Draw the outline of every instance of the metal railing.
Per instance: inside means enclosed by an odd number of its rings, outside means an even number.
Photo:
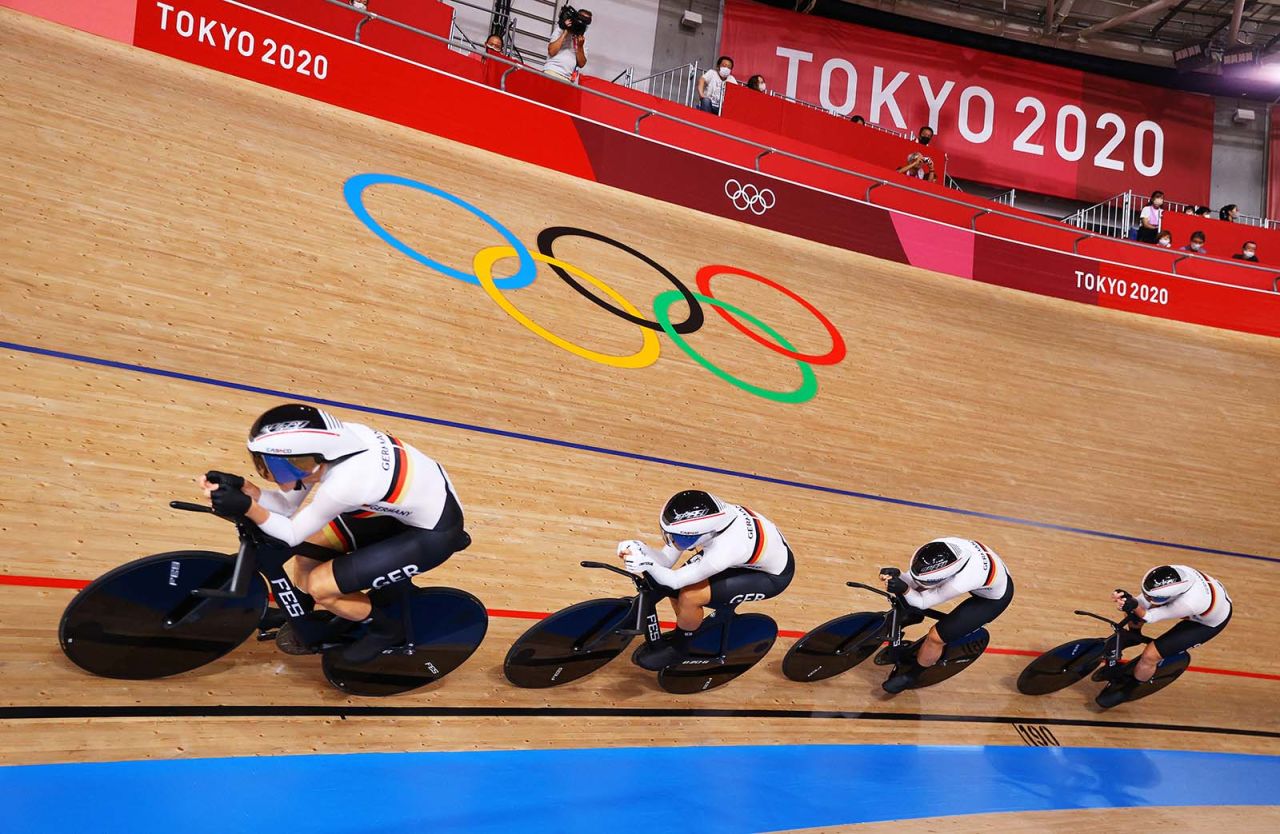
[[[573,87],[587,94],[639,111],[631,132],[642,137],[641,124],[650,117],[666,120],[700,132],[719,137],[758,151],[753,164],[754,170],[761,173],[760,161],[767,156],[774,155],[797,160],[820,169],[848,175],[869,181],[860,198],[846,193],[835,195],[876,206],[871,196],[877,188],[888,185],[919,194],[930,199],[965,207],[973,212],[967,221],[970,230],[978,233],[977,222],[986,215],[1004,216],[1032,225],[1064,231],[1063,223],[1037,220],[1021,214],[1011,214],[999,210],[997,202],[990,208],[977,208],[971,203],[912,186],[909,178],[885,179],[863,171],[854,171],[760,143],[720,130],[693,122],[596,90],[578,86],[570,81],[532,69],[502,56],[475,51],[487,60],[499,62],[508,66],[500,78],[499,88],[505,92],[507,78],[514,73],[527,72],[549,82]],[[361,10],[342,0],[324,0],[324,2],[349,10],[363,18],[373,19],[417,34],[447,46],[452,44],[451,40],[366,10]],[[1171,274],[1194,280],[1242,289],[1250,288],[1179,274],[1176,264],[1188,258],[1184,256],[1173,263]],[[1236,268],[1262,271],[1279,279],[1275,270],[1246,263],[1235,263]],[[1077,237],[1072,246],[1072,254],[1078,254],[1079,243],[1092,237],[1088,234]],[[1146,248],[1147,245],[1122,241],[1129,245]],[[1038,246],[1023,239],[1014,242]],[[1280,292],[1280,281],[1275,281],[1275,291]],[[801,183],[804,187],[818,187]]]
[[[989,198],[992,202],[1013,207],[1015,206],[1017,194],[1016,189],[1008,189],[1008,191],[1000,193]]]
[[[691,107],[695,104],[697,81],[700,74],[699,64],[695,62],[667,69],[638,79],[631,80],[626,86],[675,103]]]
[[[1138,197],[1131,191],[1120,194],[1094,205],[1080,210],[1063,218],[1063,222],[1096,234],[1121,239],[1126,239],[1131,228],[1137,224],[1138,213],[1145,200]]]

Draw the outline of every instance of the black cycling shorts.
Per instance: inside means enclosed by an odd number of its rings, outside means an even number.
[[[746,568],[731,568],[713,576],[709,580],[711,595],[710,607],[715,608],[733,607],[743,602],[757,601],[774,597],[786,589],[794,577],[795,563],[793,554],[788,547],[788,558],[786,566],[780,574],[774,575],[763,571]]]
[[[1007,581],[1006,591],[1002,597],[997,599],[984,598],[971,595],[954,609],[942,617],[935,626],[942,641],[946,644],[955,642],[981,627],[993,621],[1009,607],[1014,595],[1014,585],[1011,575]]]
[[[1215,627],[1188,620],[1181,621],[1159,637],[1153,640],[1156,649],[1162,659],[1187,651],[1209,641],[1225,629],[1231,618],[1230,613],[1225,621]]]
[[[465,545],[466,539],[463,532],[463,516],[460,506],[451,493],[447,493],[445,506],[440,519],[434,528],[428,529],[409,526],[390,516],[346,513],[331,522],[331,528],[347,548],[346,556],[336,553],[332,571],[339,590],[344,594],[371,589],[379,589],[438,567]]]

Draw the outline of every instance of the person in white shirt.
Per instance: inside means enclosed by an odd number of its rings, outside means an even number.
[[[678,626],[657,645],[646,645],[634,659],[643,668],[659,671],[684,656],[688,642],[704,620],[704,607],[729,608],[746,601],[758,601],[778,595],[791,583],[796,564],[791,550],[778,528],[768,519],[743,506],[728,503],[703,490],[683,490],[667,500],[659,520],[665,543],[660,551],[639,540],[620,541],[617,552],[629,572],[639,575],[647,574],[657,584],[676,593],[671,599]],[[680,568],[673,567],[681,557],[689,556]]]
[[[592,12],[584,9],[576,12],[577,21],[581,25],[575,25],[573,20],[561,19],[560,24],[561,34],[548,44],[548,58],[543,67],[542,72],[571,81],[575,74],[587,64],[587,53],[585,45],[586,26],[592,21]]]
[[[435,568],[469,544],[460,503],[442,466],[415,448],[390,435],[357,423],[346,423],[314,406],[296,403],[277,406],[260,415],[249,432],[248,447],[260,476],[276,485],[277,490],[264,490],[238,476],[209,471],[199,482],[217,514],[231,518],[245,517],[278,542],[259,545],[278,549],[281,563],[304,541],[317,546],[307,553],[333,551],[328,561],[295,555],[294,582],[322,608],[351,623],[373,618],[365,636],[343,649],[344,660],[362,664],[405,640],[403,618],[388,612],[412,577]],[[293,619],[276,640],[282,650],[296,655],[314,651],[318,640],[315,620]]]
[[[1110,678],[1122,678],[1131,668],[1134,679],[1144,682],[1152,678],[1160,661],[1205,643],[1223,631],[1232,616],[1232,602],[1223,585],[1212,577],[1186,565],[1160,565],[1149,570],[1142,581],[1142,593],[1135,597],[1120,588],[1112,594],[1118,609],[1125,612],[1138,626],[1168,620],[1181,620],[1176,625],[1147,645],[1136,663],[1113,667]]]
[[[1014,585],[1006,565],[992,550],[977,541],[954,537],[942,537],[927,543],[915,552],[905,579],[896,569],[882,568],[880,574],[890,592],[899,595],[908,608],[908,624],[923,620],[922,611],[961,596],[968,595],[962,603],[938,620],[920,644],[915,654],[915,663],[922,668],[937,664],[946,645],[960,640],[977,629],[993,621],[1008,608],[1014,596]],[[889,692],[899,692],[911,683],[913,668],[886,680],[882,687]]]
[[[718,115],[722,106],[726,84],[738,83],[732,74],[734,62],[730,56],[720,56],[716,62],[715,68],[707,70],[697,81],[697,93],[700,99],[696,109],[713,114]]]
[[[1141,211],[1137,236],[1138,242],[1156,244],[1162,218],[1164,199],[1164,191],[1154,191],[1150,199]]]

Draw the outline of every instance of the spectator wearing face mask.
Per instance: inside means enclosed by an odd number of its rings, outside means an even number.
[[[1206,238],[1204,231],[1196,231],[1191,234],[1189,244],[1181,248],[1185,251],[1203,255],[1208,254],[1205,246]]]
[[[928,146],[935,136],[935,132],[930,126],[926,125],[919,128],[917,134],[919,145]]]
[[[1256,253],[1257,249],[1257,244],[1253,241],[1245,241],[1242,246],[1242,251],[1232,255],[1232,258],[1250,262],[1258,262],[1258,258]]]
[[[1172,234],[1167,229],[1159,232],[1155,245],[1166,248],[1172,248]]]
[[[1210,208],[1206,206],[1197,206],[1189,212],[1199,217],[1208,218],[1212,217],[1212,212]]]
[[[1226,204],[1219,211],[1219,218],[1224,221],[1229,222],[1235,222],[1239,214],[1239,210],[1237,204]]]
[[[1163,212],[1164,192],[1154,191],[1150,199],[1141,211],[1136,239],[1139,242],[1152,244],[1157,243]]]
[[[861,115],[855,114],[850,119],[853,124],[864,125],[866,124],[866,120]]]
[[[738,82],[732,75],[734,60],[728,56],[721,56],[717,59],[715,69],[711,69],[698,78],[697,91],[699,98],[697,109],[713,114],[718,115],[723,102],[725,88],[727,84]]]
[[[762,93],[767,91],[765,80],[761,74],[751,75],[746,84],[747,87]]]

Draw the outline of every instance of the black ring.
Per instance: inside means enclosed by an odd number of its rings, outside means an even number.
[[[594,231],[574,227],[556,226],[544,228],[538,235],[537,244],[539,251],[547,257],[554,258],[553,247],[555,241],[564,236],[584,237],[604,243],[619,249],[646,263],[669,281],[682,295],[690,307],[690,313],[684,321],[672,326],[676,333],[685,334],[696,332],[704,324],[704,314],[700,304],[689,289],[671,272],[643,253],[619,241]],[[556,274],[580,294],[602,308],[627,321],[662,333],[663,328],[659,323],[638,317],[615,306],[589,291],[559,266],[549,265]]]

